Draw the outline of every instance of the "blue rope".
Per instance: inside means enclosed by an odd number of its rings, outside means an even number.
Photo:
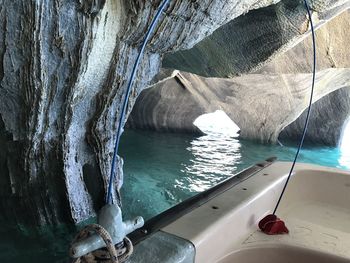
[[[293,163],[286,181],[280,196],[274,210],[273,214],[275,215],[276,212],[284,194],[294,169],[300,151],[303,145],[308,126],[312,105],[314,90],[315,83],[316,69],[316,43],[314,27],[310,10],[306,0],[304,0],[305,7],[307,11],[310,22],[312,34],[313,48],[313,72],[312,83],[310,99],[305,123],[302,136],[295,156]]]
[[[116,138],[113,156],[110,175],[108,188],[108,192],[106,200],[106,203],[109,204],[113,203],[112,193],[114,177],[115,173],[115,165],[122,131],[122,126],[124,122],[127,106],[131,90],[137,71],[139,65],[146,46],[153,31],[156,26],[161,14],[167,5],[171,0],[164,0],[153,19],[151,24],[147,32],[136,60],[132,70],[131,76],[128,83],[127,90],[123,103],[122,110],[120,116],[118,128]]]

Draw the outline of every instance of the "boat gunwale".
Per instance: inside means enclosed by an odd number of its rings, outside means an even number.
[[[193,196],[161,213],[146,221],[145,225],[141,228],[134,231],[127,236],[132,240],[133,244],[137,244],[156,232],[197,208],[201,206],[217,196],[237,185],[258,173],[259,172],[269,166],[277,160],[277,157],[269,157],[265,161],[257,163],[230,177],[221,182],[209,189]]]

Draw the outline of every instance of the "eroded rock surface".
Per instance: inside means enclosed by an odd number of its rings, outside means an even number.
[[[9,0],[0,0],[0,116],[0,140],[3,144],[0,151],[1,218],[17,222],[34,224],[57,223],[64,221],[79,222],[94,215],[104,200],[121,103],[129,76],[145,32],[160,4],[159,0],[146,1],[134,0],[49,0],[45,1]],[[130,111],[139,93],[149,84],[159,70],[163,54],[191,48],[221,26],[252,10],[259,9],[278,3],[280,0],[190,0],[172,0],[160,23],[153,34],[137,75],[137,79],[128,106]],[[334,3],[341,4],[345,1],[329,1],[313,0],[313,7],[320,15],[334,9]],[[307,23],[305,12],[291,18],[305,23],[302,31],[296,30],[297,34],[307,32]],[[119,189],[122,184],[122,165],[120,159],[114,188]]]
[[[0,151],[1,218],[15,221],[35,224],[56,223],[64,221],[79,222],[93,215],[103,202],[121,103],[128,78],[146,30],[161,1],[117,0],[100,0],[96,1],[68,0],[29,1],[0,0],[0,105],[1,125],[0,140],[3,144]],[[277,3],[280,0],[228,0],[211,0],[189,1],[173,0],[152,37],[140,67],[129,104],[130,111],[138,94],[146,87],[157,73],[164,53],[189,48],[224,24],[251,10]],[[115,184],[117,189],[122,186],[121,161]]]
[[[227,78],[242,74],[253,72],[259,69],[280,54],[288,50],[298,44],[310,31],[309,24],[303,1],[289,0],[282,0],[278,4],[252,11],[232,21],[221,27],[208,37],[190,49],[180,51],[166,55],[163,63],[163,67],[176,69],[207,77],[216,77]],[[321,1],[309,1],[312,10],[314,23],[315,26],[322,26],[350,6],[350,1]],[[324,41],[318,42],[322,45],[326,45],[330,42],[335,43],[337,39],[332,38],[332,31],[328,31],[329,38]],[[335,31],[344,30],[344,25],[349,23],[343,19],[340,25],[331,27]],[[347,45],[343,46],[339,45],[340,50],[344,50]],[[298,58],[301,59],[300,52]]]
[[[200,77],[193,74],[180,72],[176,77],[143,92],[135,106],[129,121],[130,127],[162,131],[189,132],[197,132],[193,122],[199,115],[220,109],[225,111],[240,128],[242,137],[265,142],[276,142],[280,131],[300,116],[308,104],[311,85],[312,57],[312,40],[310,35],[288,51],[275,56],[272,60],[259,69],[251,73],[229,79]],[[350,54],[347,43],[350,43],[350,12],[346,11],[316,31],[317,50],[317,80],[315,101],[333,91],[346,87],[349,83]],[[344,95],[344,91],[334,93],[315,105],[312,124],[308,134],[308,138],[315,137],[314,141],[335,145],[341,131],[340,127],[350,113],[347,109],[345,100],[339,100],[339,104],[322,116],[321,112],[326,111],[337,99],[334,94]],[[285,136],[291,135],[291,139],[299,139],[301,133],[300,129],[302,118],[297,125],[292,125],[284,132]],[[323,126],[324,128],[317,130],[317,126]],[[327,122],[331,127],[325,128]],[[246,32],[248,36],[251,32]]]
[[[129,125],[134,128],[160,130],[158,131],[193,132],[197,131],[192,122],[202,114],[222,110],[238,125],[241,130],[240,137],[265,142],[276,142],[279,134],[284,128],[295,120],[305,109],[308,105],[312,73],[300,74],[250,74],[231,79],[205,78],[189,73],[179,73],[173,80],[167,81],[141,93],[137,103],[129,119]],[[315,101],[338,89],[346,87],[350,84],[350,69],[328,69],[317,73],[315,93],[314,97]]]
[[[324,145],[335,146],[339,145],[344,127],[344,125],[350,116],[350,87],[346,87],[333,92],[317,101],[313,106],[309,122],[308,129],[305,139],[307,142]],[[305,110],[299,118],[284,129],[279,136],[279,140],[292,140],[296,141],[300,140],[306,120],[306,112]]]

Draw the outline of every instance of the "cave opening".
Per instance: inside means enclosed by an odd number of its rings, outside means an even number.
[[[238,137],[240,132],[240,128],[239,127],[224,111],[220,110],[216,110],[215,112],[203,114],[196,118],[194,122],[193,123],[199,130],[205,134],[211,134],[222,135],[232,137]]]

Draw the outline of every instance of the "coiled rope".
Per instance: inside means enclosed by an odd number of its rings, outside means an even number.
[[[93,233],[97,234],[102,238],[106,245],[106,249],[101,249],[94,251],[74,260],[73,263],[95,263],[99,262],[110,263],[121,263],[125,262],[130,256],[133,252],[133,246],[131,240],[125,237],[123,246],[119,247],[114,246],[113,241],[110,235],[107,230],[100,225],[96,224],[90,224],[82,229],[73,240],[73,243],[77,242],[84,239],[88,237]],[[70,256],[73,257],[74,252],[70,251]]]

